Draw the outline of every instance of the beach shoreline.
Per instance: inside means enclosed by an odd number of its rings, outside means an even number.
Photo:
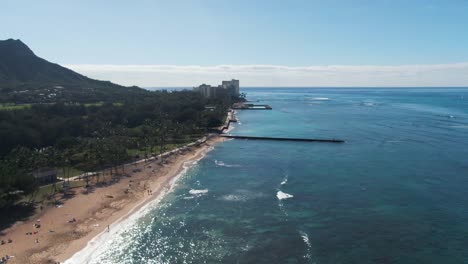
[[[164,154],[167,165],[155,159],[132,163],[125,168],[125,172],[129,177],[123,177],[117,182],[104,187],[95,187],[90,193],[83,193],[84,187],[74,191],[73,197],[68,199],[60,207],[48,207],[25,222],[19,222],[0,233],[0,239],[5,240],[11,238],[14,242],[0,246],[0,255],[6,255],[15,256],[7,262],[27,264],[64,262],[85,248],[96,239],[107,232],[111,233],[118,224],[124,221],[154,200],[161,200],[171,189],[179,177],[186,169],[188,164],[199,160],[218,143],[224,141],[222,137],[212,136],[203,143],[197,146],[192,144],[190,151],[181,153],[172,151]],[[35,228],[33,224],[40,224],[40,228]],[[25,235],[31,231],[33,235]]]

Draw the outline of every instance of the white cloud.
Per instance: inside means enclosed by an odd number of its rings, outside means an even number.
[[[340,65],[295,67],[276,65],[225,65],[207,66],[189,65],[185,66],[173,65],[96,65],[86,64],[64,65],[69,68],[92,78],[106,80],[125,85],[136,85],[144,87],[192,87],[202,83],[217,84],[222,80],[235,78],[241,80],[241,86],[289,87],[294,86],[316,86],[320,87],[335,86],[343,87],[362,86],[378,87],[431,86],[468,86],[468,62],[463,63],[415,65],[383,66],[369,65]]]

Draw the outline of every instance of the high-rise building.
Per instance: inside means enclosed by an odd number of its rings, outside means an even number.
[[[220,94],[226,93],[237,96],[239,95],[239,80],[232,79],[231,81],[222,81],[222,85],[214,86],[203,84],[197,87],[194,87],[193,90],[194,91],[198,92],[205,97],[214,97]]]
[[[216,88],[218,87],[214,87],[210,85],[203,84],[197,87],[194,87],[194,91],[198,91],[200,93],[205,97],[212,97],[216,96]]]
[[[222,87],[225,89],[231,90],[231,92],[235,95],[239,95],[239,80],[232,79],[231,81],[222,81]]]

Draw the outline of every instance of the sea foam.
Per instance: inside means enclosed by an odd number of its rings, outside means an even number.
[[[260,192],[254,192],[242,189],[237,189],[239,190],[235,190],[235,192],[231,194],[223,195],[221,198],[221,200],[233,202],[244,202],[248,200],[255,199],[259,198],[264,197],[264,194]]]
[[[188,192],[193,195],[198,195],[198,196],[208,193],[208,189],[202,189],[198,190],[196,189],[192,189]]]
[[[240,165],[236,164],[227,164],[222,161],[215,160],[215,164],[218,166],[225,167],[240,167]]]
[[[227,194],[229,195],[225,195],[221,197],[222,200],[229,201],[246,201],[247,199],[246,197],[239,195],[231,194]]]
[[[280,185],[285,185],[288,181],[288,175],[286,175],[282,182],[281,181]]]
[[[287,193],[281,192],[283,191],[278,191],[276,196],[278,196],[276,197],[280,200],[287,199],[294,197],[293,195]]]
[[[115,244],[119,241],[123,243],[125,242],[122,235],[126,230],[130,230],[135,227],[138,220],[144,217],[149,213],[159,207],[162,199],[175,188],[177,182],[182,176],[186,174],[189,169],[193,167],[204,157],[206,153],[214,149],[214,147],[209,147],[198,159],[190,161],[184,162],[182,171],[170,180],[167,188],[162,189],[160,193],[153,200],[148,202],[143,205],[140,203],[136,205],[128,214],[122,217],[110,226],[110,232],[104,230],[88,242],[85,248],[77,252],[63,263],[68,264],[81,264],[86,263],[93,264],[98,263],[103,264],[112,263],[112,260],[106,261],[102,259],[105,252],[109,252],[111,248],[118,251],[121,245],[116,248]],[[208,190],[200,190],[204,193],[208,192]]]
[[[300,234],[304,242],[309,249],[311,246],[311,244],[308,236],[307,233],[306,233],[303,231],[299,231]]]
[[[311,252],[311,244],[308,235],[303,231],[299,231],[299,233],[302,239],[306,245],[307,249],[307,253],[304,256],[304,258],[310,261],[312,257]]]

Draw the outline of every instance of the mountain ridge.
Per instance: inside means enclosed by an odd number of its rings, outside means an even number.
[[[128,87],[116,84],[109,81],[94,80],[60,65],[46,60],[37,56],[25,43],[18,39],[0,40],[0,102],[4,102],[13,99],[30,103],[35,101],[34,95],[44,97],[44,95],[49,98],[43,98],[38,102],[48,102],[59,99],[70,101],[77,99],[86,101],[105,100],[106,95],[113,97],[121,97],[131,92],[141,93],[146,91],[136,86]],[[55,89],[60,86],[59,90]]]

